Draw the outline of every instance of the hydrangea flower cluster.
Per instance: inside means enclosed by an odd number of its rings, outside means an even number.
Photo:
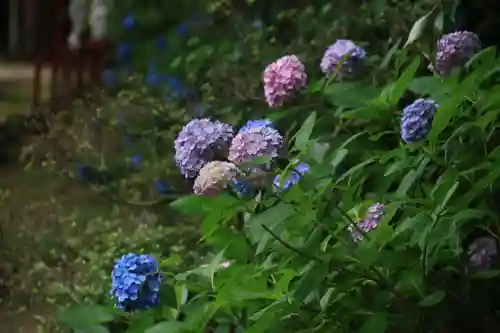
[[[292,99],[295,95],[297,91],[306,86],[307,80],[307,75],[305,71],[305,67],[296,55],[287,55],[280,58],[266,67],[263,76],[265,97],[268,104],[271,108],[281,107],[284,103]]]
[[[411,104],[407,106],[403,109],[403,114],[401,120],[401,138],[407,143],[415,143],[424,140],[427,136],[431,129],[434,116],[438,106],[434,101],[427,99],[417,99]]]
[[[279,152],[282,147],[284,140],[280,133],[275,129],[268,126],[258,126],[249,128],[239,133],[233,138],[229,151],[228,160],[238,165],[251,162],[253,158],[267,156],[271,158],[277,157]]]
[[[306,163],[300,163],[295,166],[293,171],[289,172],[286,176],[284,180],[281,180],[281,175],[277,175],[274,179],[273,184],[276,188],[282,191],[286,191],[299,182],[303,175],[309,171],[310,165]]]
[[[178,135],[174,143],[176,163],[183,175],[187,178],[196,178],[201,168],[209,162],[221,157],[224,158],[228,155],[229,144],[234,135],[234,130],[230,125],[222,123],[218,121],[213,121],[206,119],[194,119],[184,126]]]
[[[481,237],[474,240],[470,245],[468,249],[469,261],[472,267],[483,269],[487,269],[491,266],[492,258],[497,255],[498,249],[498,245],[496,240],[492,237]]]
[[[250,120],[245,123],[239,130],[238,133],[244,132],[251,128],[264,126],[273,127],[274,125],[272,121],[265,119],[262,119],[258,120]]]
[[[161,278],[158,261],[150,255],[138,255],[133,253],[129,253],[122,256],[115,264],[112,273],[112,288],[110,292],[114,298],[117,307],[129,311],[152,308],[158,304]]]
[[[221,161],[213,161],[208,163],[200,170],[199,174],[194,183],[193,190],[196,195],[212,196],[216,196],[234,180],[238,174],[238,170],[235,164]]]
[[[446,75],[450,73],[453,67],[462,65],[470,59],[474,54],[480,50],[481,46],[480,39],[475,33],[467,31],[458,31],[442,36],[437,43],[437,51],[435,69],[441,75]]]
[[[356,227],[352,225],[348,225],[348,230],[351,234],[354,241],[357,242],[363,239],[363,233],[367,233],[372,230],[376,228],[379,224],[382,218],[385,213],[385,205],[380,203],[376,203],[368,208],[367,213],[365,217],[362,221],[358,222]]]
[[[338,79],[353,77],[359,73],[361,69],[362,60],[364,60],[367,56],[365,50],[361,47],[349,40],[338,40],[326,50],[320,64],[320,68],[324,74],[329,75],[336,73]]]

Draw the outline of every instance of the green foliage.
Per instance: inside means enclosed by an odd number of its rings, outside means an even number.
[[[498,292],[498,270],[471,268],[468,248],[472,240],[487,234],[499,238],[496,196],[498,189],[497,86],[496,69],[500,63],[495,49],[485,49],[452,75],[442,78],[428,74],[436,40],[453,15],[447,5],[434,7],[434,3],[402,1],[391,7],[384,0],[359,4],[349,1],[314,6],[281,4],[278,15],[270,15],[262,28],[251,25],[253,18],[232,2],[216,1],[206,4],[223,23],[184,40],[178,36],[159,63],[158,72],[185,76],[185,82],[200,89],[203,100],[190,100],[164,105],[162,87],[143,88],[140,76],[116,88],[117,96],[107,96],[74,109],[69,126],[60,131],[68,134],[58,146],[69,145],[60,155],[49,154],[45,164],[72,176],[63,160],[71,153],[96,166],[102,177],[90,182],[91,188],[117,204],[139,206],[152,212],[159,218],[194,220],[197,225],[165,222],[153,227],[122,234],[116,221],[129,212],[120,205],[114,218],[105,218],[115,233],[87,252],[82,251],[85,262],[99,260],[97,267],[81,274],[100,276],[94,281],[103,281],[119,251],[147,252],[159,258],[164,279],[159,307],[130,313],[114,310],[104,298],[106,285],[102,285],[97,294],[82,292],[101,304],[72,307],[62,312],[60,322],[78,332],[230,332],[406,332],[471,331],[465,312],[488,318],[474,323],[474,330],[491,331],[498,329],[497,303],[484,301]],[[252,198],[225,193],[216,197],[190,196],[189,184],[178,177],[171,154],[173,138],[201,101],[207,110],[205,114],[238,126],[244,119],[271,118],[286,140],[286,165],[280,165],[283,175],[292,170],[295,158],[308,163],[312,167],[291,190],[284,192],[264,190]],[[291,53],[298,54],[308,70],[308,86],[293,103],[272,112],[264,104],[261,91],[262,69],[277,57]],[[355,81],[335,81],[316,74],[320,55],[337,37],[356,40],[370,52],[365,75]],[[440,104],[427,139],[417,144],[403,144],[400,139],[400,110],[416,98],[429,98]],[[367,209],[377,202],[385,203],[385,215],[370,233],[356,227],[365,218]],[[137,12],[139,28],[150,21],[155,36],[162,7],[155,14],[150,7]],[[175,191],[167,195],[154,192],[151,185],[159,176],[171,179]],[[147,71],[145,65],[155,52],[139,43],[136,71]],[[248,2],[243,6],[267,15],[273,9],[261,1]],[[128,152],[120,143],[124,134],[134,137],[134,147]],[[173,250],[165,234],[180,238],[183,247]],[[129,152],[139,152],[146,162],[136,168]],[[140,29],[125,37],[151,43]],[[201,238],[203,256],[187,251]],[[132,2],[124,2],[121,14],[132,10]],[[91,284],[82,276],[77,288]],[[353,230],[362,233],[360,241],[353,239]]]

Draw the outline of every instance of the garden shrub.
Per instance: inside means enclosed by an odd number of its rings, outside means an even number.
[[[192,119],[170,136],[179,173],[194,192],[176,199],[168,207],[203,219],[199,226],[205,244],[211,249],[200,264],[180,273],[169,269],[173,257],[140,251],[122,254],[113,265],[111,292],[116,307],[84,305],[62,311],[60,322],[78,331],[125,332],[380,332],[497,331],[500,327],[497,304],[490,299],[498,294],[498,224],[496,202],[498,188],[497,89],[496,68],[500,62],[494,47],[480,50],[475,33],[448,34],[428,45],[424,31],[434,25],[432,34],[441,35],[442,26],[436,25],[434,8],[414,24],[405,46],[395,41],[385,59],[361,52],[356,41],[333,39],[320,48],[332,47],[321,57],[309,57],[307,46],[291,53],[286,47],[262,66],[258,83],[261,111],[233,114],[229,111],[211,114],[211,119]],[[359,74],[348,67],[359,62],[365,73]],[[232,99],[216,101],[233,107]]]

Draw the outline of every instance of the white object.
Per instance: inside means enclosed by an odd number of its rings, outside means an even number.
[[[72,28],[67,40],[68,46],[72,49],[78,49],[81,45],[81,35],[86,28],[90,28],[90,36],[92,40],[97,40],[102,39],[106,36],[107,28],[108,6],[106,0],[70,0],[69,9],[69,17],[72,24]]]

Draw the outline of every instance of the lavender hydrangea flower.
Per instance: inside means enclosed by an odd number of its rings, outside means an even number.
[[[474,54],[480,50],[481,46],[479,38],[475,33],[466,31],[458,31],[442,36],[437,43],[437,51],[435,69],[441,75],[448,75],[455,66],[461,66],[471,58],[472,58]]]
[[[363,233],[367,233],[372,230],[376,228],[379,224],[382,218],[385,213],[385,205],[377,203],[368,208],[367,213],[364,219],[357,223],[357,228],[352,225],[348,225],[347,229],[351,234],[354,241],[357,242],[363,239]]]
[[[469,261],[471,265],[476,268],[480,268],[485,269],[489,268],[491,264],[492,258],[497,255],[498,248],[496,239],[492,237],[481,237],[474,240],[470,245],[468,249]]]
[[[287,55],[280,58],[266,67],[263,76],[265,97],[269,106],[273,108],[281,107],[286,102],[293,98],[298,90],[306,86],[307,79],[307,75],[305,71],[305,67],[295,55]]]
[[[358,46],[349,40],[338,40],[326,50],[320,64],[320,68],[324,74],[329,75],[336,73],[336,78],[341,79],[344,77],[352,77],[358,74],[361,68],[361,61],[366,58],[366,52],[362,47]],[[337,72],[337,68],[341,60],[343,62]]]
[[[273,182],[274,186],[280,190],[285,191],[289,190],[292,186],[298,183],[304,174],[308,172],[310,168],[309,164],[305,163],[300,163],[295,166],[293,171],[289,172],[283,181],[281,179],[281,175],[278,175],[275,177]]]
[[[411,104],[407,106],[403,109],[403,113],[401,121],[401,138],[407,143],[415,143],[424,140],[427,136],[431,129],[434,115],[438,106],[434,101],[427,99],[417,99]]]
[[[213,161],[206,164],[200,171],[198,176],[195,180],[193,187],[193,190],[196,195],[213,196],[217,195],[231,183],[238,176],[238,168],[232,163],[220,161]]]
[[[224,158],[228,155],[229,144],[234,135],[234,130],[230,125],[222,123],[218,121],[213,121],[206,119],[194,119],[184,126],[174,142],[176,163],[183,175],[187,178],[195,178],[202,167],[218,157]]]
[[[117,260],[113,268],[112,275],[112,288],[110,292],[114,298],[117,306],[127,311],[152,308],[158,304],[161,278],[158,261],[150,255],[139,255],[132,253],[128,253]]]
[[[266,126],[271,127],[274,125],[272,121],[265,119],[261,119],[259,120],[250,120],[245,123],[239,130],[238,133],[244,132],[251,128],[256,127]]]
[[[238,165],[251,162],[254,158],[266,156],[272,158],[277,157],[284,141],[282,136],[276,129],[266,126],[260,126],[258,127],[251,127],[244,131],[237,134],[233,139],[230,146],[228,160]]]

